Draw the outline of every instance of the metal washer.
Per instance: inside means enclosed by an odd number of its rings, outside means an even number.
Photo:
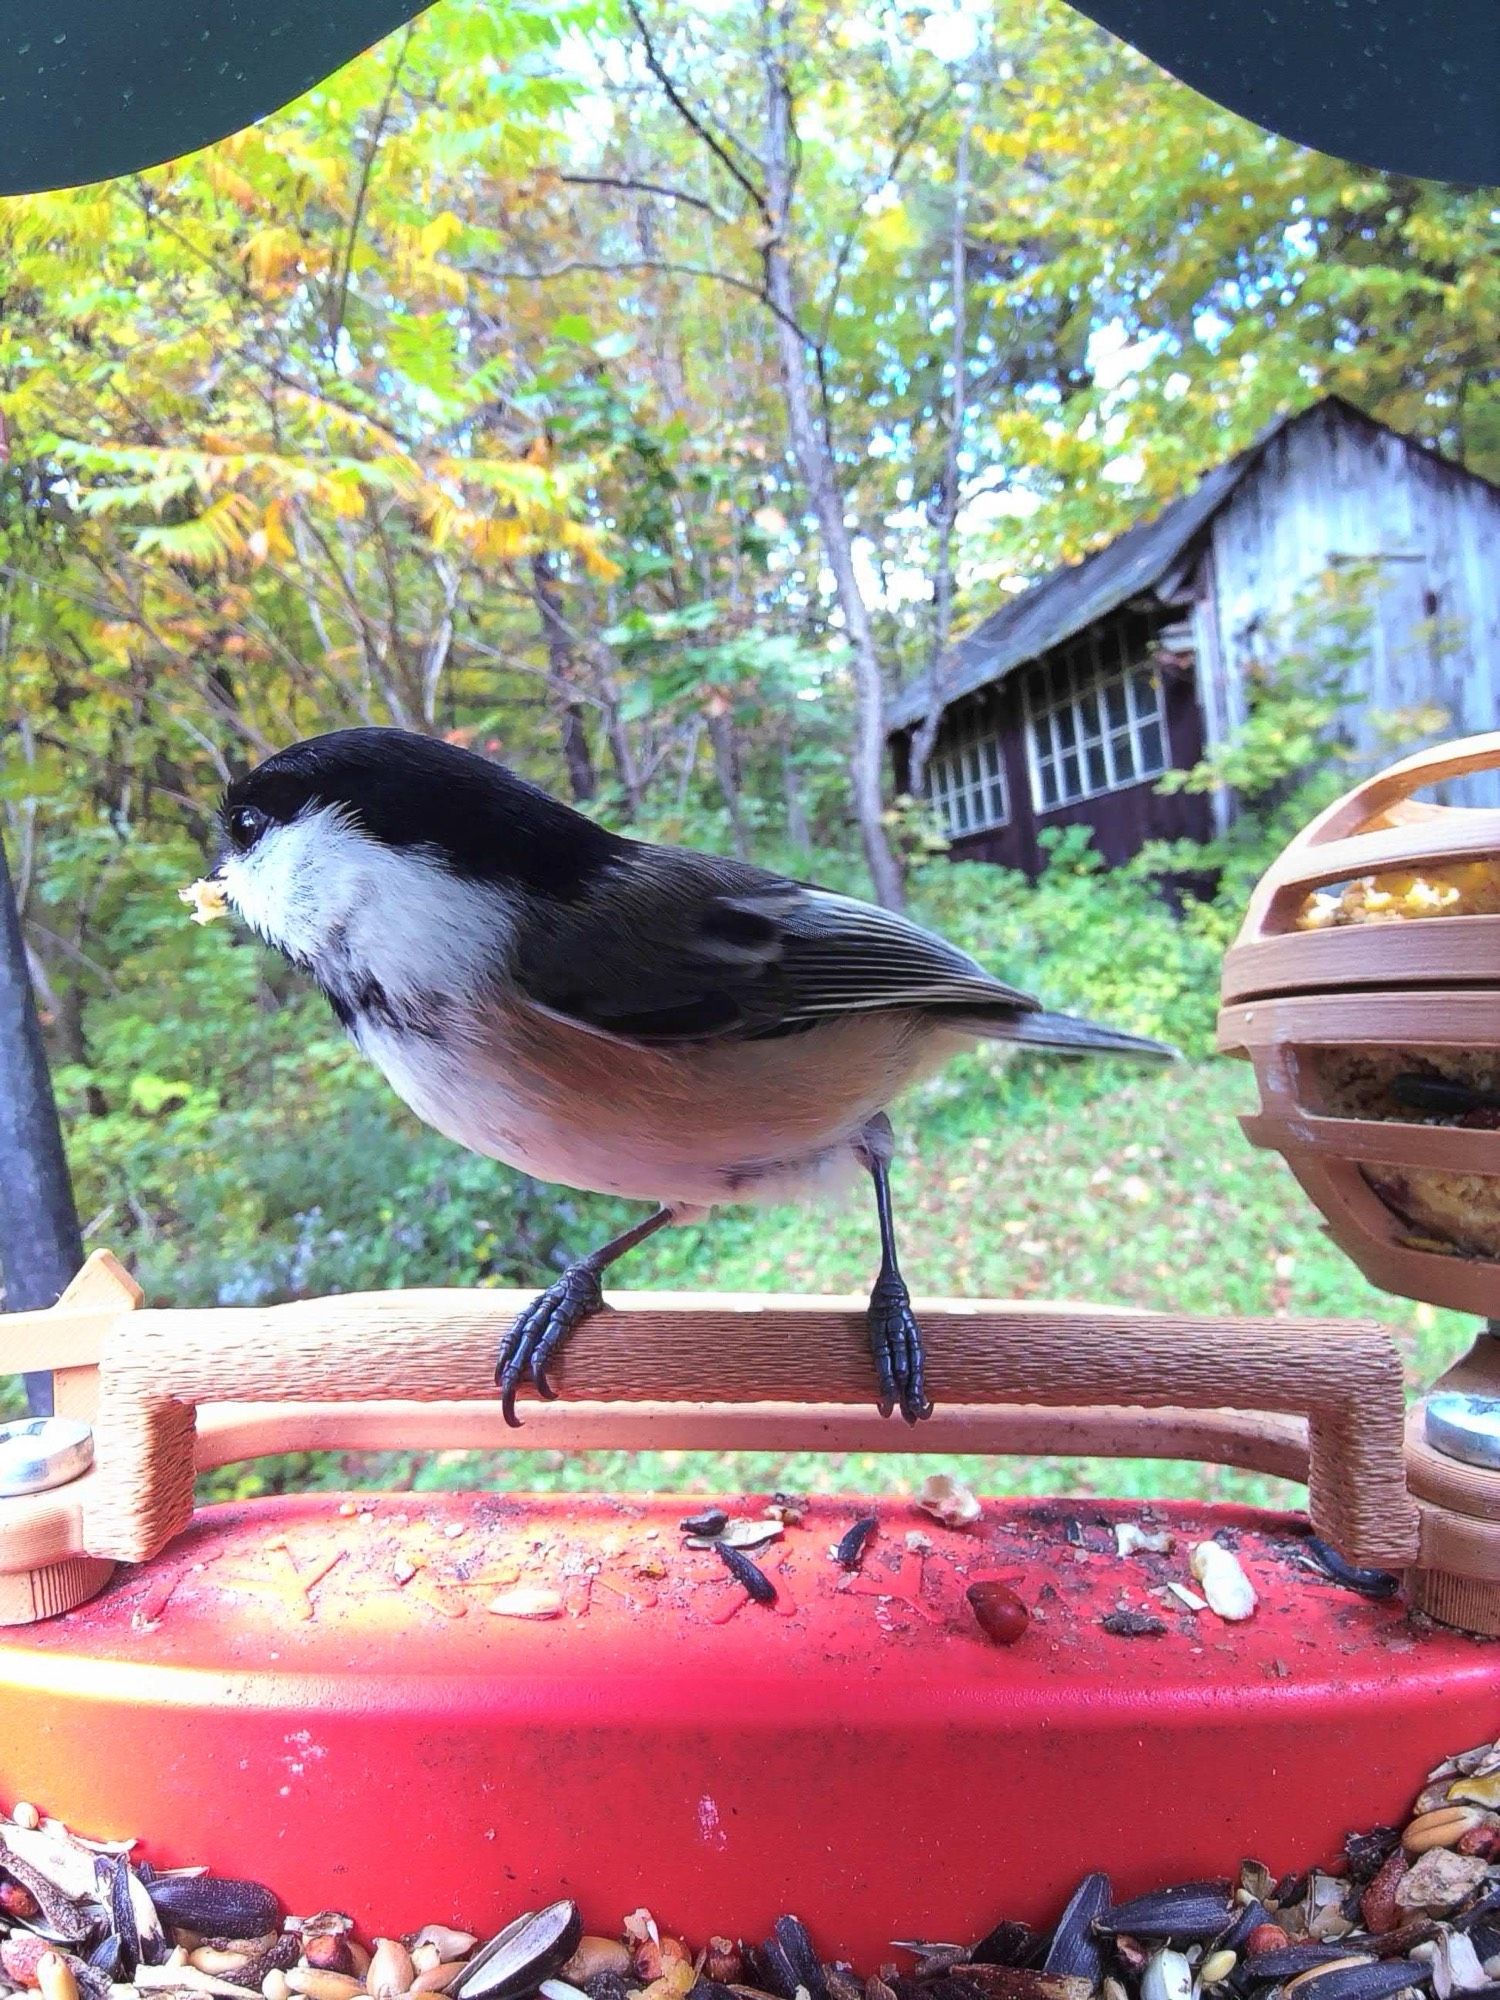
[[[1486,1469],[1500,1469],[1500,1398],[1459,1391],[1440,1391],[1427,1398],[1424,1408],[1425,1438],[1431,1448],[1456,1461]]]
[[[47,1415],[0,1424],[0,1496],[11,1497],[46,1491],[69,1483],[90,1469],[94,1459],[93,1433],[88,1425],[75,1419]]]

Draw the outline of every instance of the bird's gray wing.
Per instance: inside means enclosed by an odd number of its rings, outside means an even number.
[[[513,976],[531,1002],[596,1031],[635,1041],[663,1042],[787,1033],[834,1016],[883,1009],[1034,1011],[1038,1001],[994,979],[966,953],[899,916],[858,901],[718,858],[640,845],[594,880],[579,905],[536,912],[523,923],[514,948]]]

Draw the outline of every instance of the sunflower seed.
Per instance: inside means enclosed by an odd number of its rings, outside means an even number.
[[[833,1551],[833,1559],[843,1568],[853,1571],[860,1568],[865,1548],[878,1529],[878,1518],[873,1515],[867,1515],[855,1521],[840,1539]]]
[[[576,1905],[568,1899],[519,1917],[479,1948],[449,1992],[458,2000],[504,2000],[535,1991],[542,1981],[560,1970],[576,1950],[582,1936],[582,1922]]]
[[[228,1939],[255,1938],[276,1927],[279,1917],[279,1903],[267,1887],[252,1881],[203,1875],[194,1877],[156,1876],[146,1888],[159,1917],[170,1925]]]
[[[1040,1969],[1047,1974],[1086,1978],[1094,1986],[1102,1976],[1103,1956],[1093,1930],[1094,1922],[1108,1910],[1111,1900],[1111,1882],[1105,1873],[1092,1873],[1082,1879],[1065,1908],[1052,1935]]]
[[[1223,1891],[1195,1885],[1185,1885],[1136,1898],[1112,1908],[1096,1921],[1099,1929],[1112,1934],[1122,1933],[1148,1939],[1175,1939],[1183,1942],[1216,1940],[1231,1922],[1234,1914]]]

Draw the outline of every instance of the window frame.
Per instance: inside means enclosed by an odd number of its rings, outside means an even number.
[[[1002,721],[982,704],[974,704],[955,728],[947,717],[927,765],[926,784],[928,802],[938,815],[947,839],[955,841],[1005,829],[1013,823],[1014,809],[1006,757],[1006,737]],[[976,775],[958,771],[954,782],[945,788],[940,781],[947,767],[944,760],[955,755],[980,757]],[[960,828],[950,816],[950,807],[961,796],[967,800],[971,816],[969,824]],[[985,770],[982,760],[983,749],[992,743],[995,749],[994,770]],[[998,788],[1000,817],[995,817],[994,792]],[[982,806],[984,817],[974,817],[977,807]]]
[[[1095,627],[1055,652],[1028,664],[1021,677],[1021,703],[1032,808],[1036,816],[1060,812],[1155,780],[1172,767],[1161,675],[1151,663],[1149,642],[1138,650],[1127,645],[1121,623]],[[1122,776],[1116,753],[1121,741],[1129,744],[1132,770]],[[1151,765],[1142,737],[1154,727],[1159,761]],[[1075,765],[1079,789],[1065,787],[1067,763]],[[1118,694],[1121,720],[1112,720],[1110,694]],[[1092,695],[1095,720],[1090,724],[1083,703]],[[1066,676],[1066,694],[1053,694],[1060,673]],[[1099,783],[1089,773],[1095,757],[1104,779]],[[1049,771],[1056,796],[1047,801],[1045,780]],[[1069,723],[1066,738],[1055,719],[1065,715]],[[1045,678],[1045,698],[1039,705],[1036,688]]]

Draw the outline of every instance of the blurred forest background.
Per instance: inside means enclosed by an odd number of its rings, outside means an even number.
[[[399,723],[486,749],[623,829],[728,850],[908,907],[1047,1000],[1177,1040],[1195,1061],[1170,1077],[973,1056],[930,1086],[902,1120],[898,1174],[908,1270],[921,1291],[1088,1297],[1207,1311],[1374,1312],[1400,1324],[1415,1370],[1428,1373],[1463,1334],[1457,1320],[1372,1293],[1328,1244],[1287,1172],[1239,1136],[1249,1079],[1209,1053],[1219,960],[1258,868],[1347,775],[1335,756],[1342,606],[1263,678],[1242,737],[1192,783],[1231,778],[1243,809],[1233,833],[1191,860],[1211,889],[1179,910],[1158,885],[1185,857],[1155,850],[1110,873],[1070,834],[1036,886],[997,868],[952,864],[922,802],[890,797],[880,706],[1008,591],[1149,513],[1279,415],[1333,389],[1490,477],[1500,476],[1500,276],[1493,197],[1361,171],[1279,141],[1205,102],[1056,0],[720,0],[447,0],[280,115],[199,155],[110,186],[0,202],[0,800],[89,1243],[115,1247],[160,1302],[228,1304],[406,1283],[529,1285],[622,1219],[618,1205],[532,1184],[421,1131],[340,1040],[321,1003],[250,942],[188,925],[175,890],[199,869],[222,784],[287,739],[354,722]],[[874,1270],[874,1215],[734,1211],[637,1254],[627,1284],[857,1290]],[[411,1458],[372,1476],[437,1483],[913,1478],[924,1461],[845,1467],[560,1461]],[[1014,1483],[1144,1492],[1249,1490],[1229,1474],[1050,1464],[1005,1470]],[[289,1460],[239,1476],[250,1486],[348,1477],[343,1467]]]

